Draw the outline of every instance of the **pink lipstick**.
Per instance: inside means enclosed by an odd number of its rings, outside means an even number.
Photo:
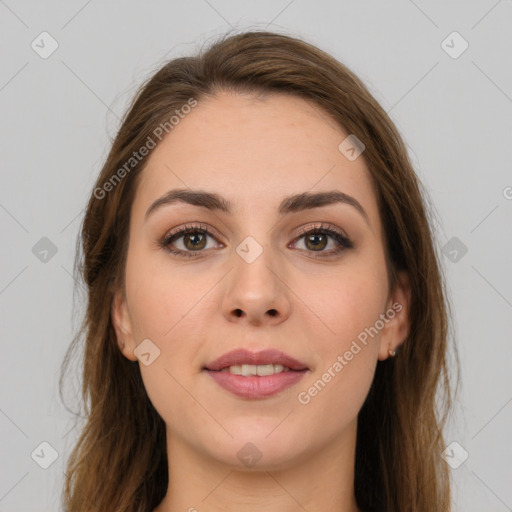
[[[223,355],[203,368],[221,387],[235,395],[243,398],[252,399],[265,398],[276,394],[297,383],[309,369],[305,364],[286,354],[274,349],[269,349],[254,353],[244,349],[237,349]]]

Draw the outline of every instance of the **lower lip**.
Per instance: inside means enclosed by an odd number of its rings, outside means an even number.
[[[248,377],[232,374],[228,371],[214,371],[206,370],[209,375],[224,389],[240,397],[252,399],[263,398],[274,395],[295,384],[303,377],[307,370],[282,372],[267,376],[248,376]]]

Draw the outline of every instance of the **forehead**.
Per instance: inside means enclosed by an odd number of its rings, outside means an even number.
[[[337,148],[348,135],[329,114],[311,102],[292,95],[277,94],[269,95],[222,93],[202,101],[181,120],[153,151],[142,174],[136,197],[137,208],[148,207],[150,203],[172,188],[187,188],[207,190],[221,194],[235,204],[238,214],[245,210],[261,213],[263,208],[277,207],[282,197],[295,193],[336,190],[352,195],[362,203],[374,224],[377,208],[369,173],[362,157],[350,162]]]

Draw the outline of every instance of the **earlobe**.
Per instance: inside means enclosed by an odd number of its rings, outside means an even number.
[[[409,276],[405,270],[398,272],[398,281],[387,307],[385,314],[388,320],[381,334],[381,339],[378,358],[380,360],[384,360],[400,351],[399,346],[405,342],[410,331],[410,313],[411,293]]]
[[[119,348],[125,357],[132,361],[136,361],[137,359],[134,353],[135,346],[134,345],[131,321],[128,310],[125,297],[121,289],[117,289],[112,300],[111,313],[111,319],[116,334],[117,342]]]

